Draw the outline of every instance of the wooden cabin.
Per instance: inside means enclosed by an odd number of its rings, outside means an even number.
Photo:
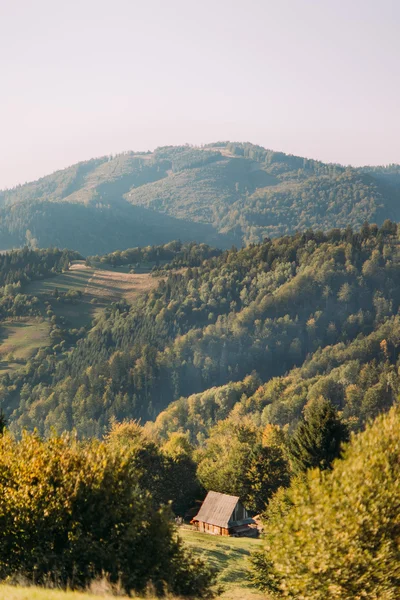
[[[209,491],[197,515],[193,518],[192,523],[197,531],[216,535],[220,535],[242,537],[257,537],[258,531],[255,522],[250,516],[238,497],[211,491]]]

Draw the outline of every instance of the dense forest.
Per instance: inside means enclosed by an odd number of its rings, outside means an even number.
[[[299,420],[307,403],[320,396],[332,402],[354,430],[394,402],[400,386],[397,371],[400,325],[398,316],[400,272],[397,225],[387,220],[381,228],[366,223],[358,233],[351,229],[301,233],[222,253],[203,247],[176,245],[172,261],[152,268],[159,285],[130,304],[125,301],[113,303],[97,315],[91,327],[75,344],[67,325],[60,325],[54,316],[53,345],[43,348],[28,361],[24,369],[3,375],[1,382],[2,405],[15,431],[25,427],[47,433],[54,427],[59,431],[75,429],[82,436],[104,434],[111,419],[140,419],[142,423],[157,419],[149,428],[165,439],[175,430],[188,434],[192,443],[202,443],[212,426],[222,419],[247,415],[257,426],[270,424],[293,428]],[[166,256],[167,246],[145,252]],[[122,254],[113,256],[117,262],[125,261]],[[134,249],[125,256],[137,257]]]
[[[358,230],[366,220],[382,224],[385,219],[399,220],[400,173],[398,165],[357,169],[333,165],[268,150],[251,144],[220,142],[202,147],[179,146],[158,148],[152,153],[127,153],[95,159],[75,165],[34,182],[0,192],[0,250],[27,245],[33,248],[54,246],[71,248],[87,255],[102,254],[133,247],[164,244],[176,239],[201,242],[222,248],[260,242],[266,237],[276,237],[312,228],[326,231],[332,228],[351,226]]]
[[[0,286],[18,283],[21,285],[29,281],[41,279],[58,274],[68,269],[72,260],[78,260],[82,258],[77,252],[53,248],[42,250],[33,250],[26,247],[23,249],[0,254]]]

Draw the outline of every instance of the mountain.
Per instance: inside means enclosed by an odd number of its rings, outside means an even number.
[[[86,255],[106,253],[130,247],[164,244],[172,240],[196,241],[223,248],[261,241],[266,237],[275,237],[312,228],[326,230],[349,225],[357,229],[366,221],[381,224],[385,219],[400,220],[400,166],[353,169],[275,152],[250,144],[222,142],[202,147],[183,146],[158,148],[152,153],[125,153],[112,157],[108,156],[80,163],[31,183],[0,192],[0,250],[27,245],[34,247],[68,247]]]

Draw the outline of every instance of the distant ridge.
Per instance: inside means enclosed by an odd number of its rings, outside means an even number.
[[[224,248],[259,241],[266,237],[274,237],[312,228],[327,230],[332,228],[351,226],[358,229],[365,221],[381,224],[385,219],[400,220],[400,166],[349,168],[276,152],[248,143],[217,142],[203,147],[170,146],[143,153],[128,152],[115,156],[106,156],[79,163],[30,183],[0,192],[0,250],[25,245],[44,247],[54,245],[71,248],[86,254],[102,253],[134,246],[160,244],[179,238],[183,241],[195,240]]]

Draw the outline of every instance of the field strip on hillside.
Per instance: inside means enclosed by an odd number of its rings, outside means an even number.
[[[54,277],[30,283],[26,290],[32,294],[51,293],[57,288],[59,291],[66,292],[70,290],[79,290],[85,295],[98,298],[99,300],[108,302],[118,300],[124,298],[129,301],[139,294],[154,288],[158,285],[158,279],[152,277],[149,273],[131,274],[112,269],[88,267],[83,260],[71,262],[69,270]]]
[[[76,261],[71,266],[69,270],[51,277],[32,281],[23,290],[32,295],[40,295],[46,293],[52,293],[57,288],[59,292],[67,292],[70,290],[78,290],[84,293],[86,287],[89,279],[95,269],[86,266],[84,261]]]
[[[85,289],[85,293],[91,295],[106,299],[111,299],[124,298],[129,301],[139,294],[150,290],[157,286],[158,280],[147,273],[141,274],[132,274],[100,269],[96,269],[90,278]]]

